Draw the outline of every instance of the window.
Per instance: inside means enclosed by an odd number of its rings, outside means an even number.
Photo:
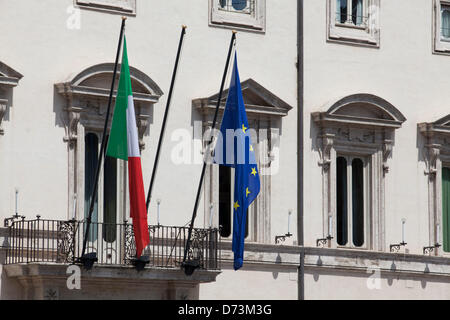
[[[265,32],[265,0],[209,0],[210,2],[209,8],[210,12],[209,17],[209,26],[218,26],[244,30],[250,30],[260,32]]]
[[[219,10],[221,10],[231,12],[247,14],[253,14],[255,11],[255,1],[257,0],[219,0]]]
[[[90,200],[100,145],[102,139],[101,132],[103,128],[114,66],[110,63],[104,63],[87,68],[68,82],[55,84],[55,90],[65,98],[65,105],[61,105],[61,114],[65,115],[64,122],[66,133],[64,139],[68,144],[68,219],[75,218],[82,221],[90,208],[86,208]],[[97,239],[99,235],[107,243],[116,241],[116,230],[110,224],[128,219],[128,215],[126,203],[127,192],[127,173],[126,166],[123,162],[105,156],[98,186],[98,198],[94,208],[93,221],[102,222],[105,227],[103,230],[94,230],[92,235],[93,239]],[[140,149],[145,149],[144,137],[147,133],[151,109],[163,93],[152,79],[136,68],[130,67],[131,79],[139,138]],[[118,74],[116,81],[120,78]]]
[[[450,252],[450,167],[443,167],[442,174],[442,213],[443,239],[442,243],[444,252]]]
[[[328,243],[330,247],[345,247],[383,251],[385,250],[385,235],[384,220],[386,207],[385,202],[385,177],[389,172],[388,160],[392,153],[396,129],[400,127],[406,119],[393,105],[379,97],[367,94],[355,94],[338,100],[330,105],[326,112],[312,112],[312,119],[318,127],[318,141],[317,146],[320,160],[319,164],[322,170],[322,234],[318,233],[316,239],[321,239],[329,235],[334,239]]]
[[[450,114],[438,120],[430,123],[419,123],[418,128],[423,140],[418,142],[424,146],[422,152],[424,156],[425,168],[424,172],[428,183],[428,200],[429,238],[428,243],[424,243],[424,247],[433,246],[439,243],[443,247],[432,251],[438,256],[443,251],[446,255],[450,250],[450,211],[449,207],[450,193],[450,187],[449,183],[450,175]]]
[[[221,226],[220,235],[224,238],[229,238],[232,234],[232,221],[233,213],[232,209],[234,190],[234,168],[229,167],[225,166],[219,166],[219,226]],[[246,224],[246,239],[249,234],[249,212],[252,208],[253,204],[252,204],[247,211]]]
[[[119,168],[117,159],[105,156],[104,161],[104,165],[102,169],[103,173],[100,177],[99,182],[100,187],[98,189],[91,220],[93,224],[90,228],[89,237],[89,241],[96,241],[98,236],[98,227],[97,223],[102,222],[102,240],[108,243],[113,243],[116,239],[116,228],[115,224],[123,220],[125,212],[118,212],[117,198],[121,197],[125,199],[126,195],[118,193],[118,172]],[[96,133],[90,132],[85,135],[85,147],[84,186],[85,190],[84,199],[84,219],[88,218],[90,202],[94,185],[95,173],[98,161],[98,151],[100,148],[100,143],[99,138]],[[122,162],[120,168],[123,176],[124,166]],[[99,209],[99,200],[103,204]],[[121,219],[120,221],[117,219],[120,215]]]
[[[380,0],[328,0],[328,16],[327,20],[328,26],[328,41],[357,44],[368,46],[379,47],[379,14]]]
[[[103,11],[123,14],[136,15],[136,0],[75,0],[75,4],[83,8],[93,9]]]
[[[363,0],[353,0],[349,2],[346,0],[337,0],[336,10],[337,8],[336,15],[336,22],[343,24],[345,23],[357,26],[360,26],[367,23],[367,16],[364,16],[363,5]]]
[[[367,182],[366,161],[358,157],[346,156],[338,156],[336,163],[336,215],[337,219],[336,223],[337,229],[336,233],[338,246],[349,246],[362,247],[364,243],[366,229],[364,225],[365,224],[367,211],[366,204],[368,200],[366,194],[368,188],[364,185]]]
[[[271,175],[277,172],[279,167],[278,148],[280,141],[279,131],[283,118],[293,108],[282,100],[252,79],[241,82],[242,91],[251,133],[253,146],[259,171],[261,186],[260,192],[258,196],[248,209],[247,214],[246,240],[260,243],[274,243],[274,238],[271,233]],[[234,169],[229,167],[209,164],[206,168],[204,190],[204,222],[205,226],[217,227],[222,225],[221,236],[225,238],[232,237],[232,225],[233,209],[232,204],[234,192]],[[203,121],[193,130],[198,133],[197,137],[202,137],[203,147],[209,139],[211,127],[217,103],[218,94],[209,97],[192,100],[193,109]],[[221,107],[219,111],[218,119],[222,118],[224,107],[228,93],[226,89],[223,93]],[[215,128],[220,128],[220,121]]]
[[[450,7],[448,6],[442,6],[441,9],[441,17],[442,21],[441,26],[441,37],[445,39],[449,39],[450,37]]]
[[[433,28],[434,30],[434,39],[433,52],[436,53],[446,54],[450,54],[450,1],[438,0],[434,0]]]

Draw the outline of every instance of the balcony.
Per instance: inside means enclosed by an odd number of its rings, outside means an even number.
[[[135,258],[136,251],[132,223],[125,222],[116,224],[100,223],[91,223],[85,253],[96,253],[97,260],[91,270],[84,269],[80,264],[86,227],[87,223],[83,221],[44,220],[39,217],[30,221],[23,217],[15,217],[4,220],[8,233],[4,266],[8,276],[19,280],[24,288],[33,288],[32,292],[25,293],[25,298],[45,298],[46,287],[55,285],[55,278],[60,280],[57,286],[61,297],[70,299],[73,292],[67,292],[65,281],[68,276],[66,272],[68,265],[80,265],[82,272],[81,276],[83,281],[88,282],[91,288],[93,283],[100,289],[102,283],[110,285],[129,282],[151,285],[158,284],[154,298],[180,298],[177,294],[177,283],[185,289],[181,297],[196,298],[199,284],[213,281],[220,272],[220,252],[219,247],[220,237],[217,229],[205,229],[193,228],[190,249],[186,258],[197,266],[192,275],[187,275],[181,267],[184,257],[189,228],[182,227],[155,225],[149,226],[150,244],[144,251],[145,265]],[[130,294],[124,293],[119,298],[129,298]],[[38,288],[33,287],[36,283],[42,284]]]

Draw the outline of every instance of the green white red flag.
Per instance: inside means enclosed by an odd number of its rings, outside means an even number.
[[[127,54],[126,38],[124,37],[123,53],[119,83],[112,123],[106,155],[108,156],[128,161],[129,187],[130,209],[130,216],[132,219],[137,253],[136,254],[137,258],[141,256],[143,251],[150,241],[149,236],[146,205],[141,163],[139,144],[132,90],[130,73]]]

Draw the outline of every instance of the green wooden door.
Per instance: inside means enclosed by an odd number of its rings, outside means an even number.
[[[450,252],[450,168],[445,168],[444,166],[442,173],[442,183],[443,187],[442,191],[443,207],[443,218],[442,222],[443,240],[443,248],[445,252]]]

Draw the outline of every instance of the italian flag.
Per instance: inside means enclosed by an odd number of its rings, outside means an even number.
[[[143,181],[138,137],[131,83],[130,73],[127,54],[126,38],[124,37],[123,53],[119,84],[109,140],[106,154],[108,156],[128,161],[129,187],[130,209],[130,215],[132,219],[137,253],[136,254],[137,258],[141,256],[143,251],[150,241],[147,220],[147,214]]]

